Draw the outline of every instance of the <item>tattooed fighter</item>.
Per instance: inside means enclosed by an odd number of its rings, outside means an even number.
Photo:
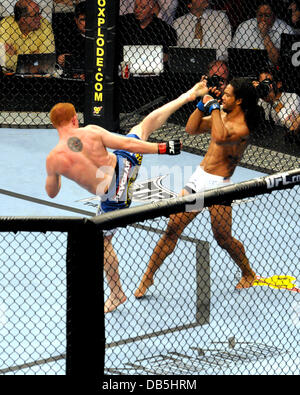
[[[49,197],[54,198],[59,192],[61,185],[61,175],[74,181],[89,192],[99,196],[100,203],[97,215],[114,210],[130,207],[132,185],[136,178],[142,159],[142,154],[167,154],[172,155],[180,153],[180,141],[176,140],[162,143],[151,143],[146,141],[151,133],[163,125],[169,116],[185,104],[196,99],[199,95],[198,84],[191,89],[174,100],[153,111],[139,124],[133,127],[127,136],[122,136],[111,133],[101,127],[94,125],[90,125],[80,128],[77,115],[74,106],[69,103],[59,103],[53,107],[50,113],[51,124],[58,130],[59,140],[57,145],[50,153],[47,158],[46,165],[47,171],[46,190]],[[110,290],[110,295],[105,304],[104,309],[105,313],[115,310],[118,306],[127,300],[120,281],[117,256],[112,245],[112,238],[116,230],[105,232],[104,244],[105,248],[104,255],[104,269]],[[117,151],[108,152],[107,147]]]

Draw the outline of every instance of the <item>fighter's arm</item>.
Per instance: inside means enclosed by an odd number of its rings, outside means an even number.
[[[241,124],[237,125],[233,124],[228,124],[225,126],[220,113],[220,109],[214,109],[211,116],[212,121],[211,138],[216,144],[221,145],[231,145],[241,143],[245,141],[249,138],[249,130],[247,126]]]
[[[260,32],[261,36],[263,40],[264,46],[268,54],[268,56],[271,62],[275,65],[277,65],[279,61],[280,56],[280,52],[276,47],[272,41],[269,34],[270,30],[270,28],[267,24],[267,23],[263,21],[258,23],[258,28]]]
[[[197,108],[196,108],[189,118],[186,125],[185,130],[188,134],[195,135],[210,132],[212,124],[211,120],[211,116],[205,117],[204,118],[204,113]]]
[[[208,133],[211,131],[212,123],[211,116],[206,116],[208,108],[207,109],[205,105],[208,101],[214,98],[206,94],[210,92],[215,93],[215,97],[221,97],[221,92],[215,88],[207,88],[205,79],[202,79],[203,83],[205,87],[203,91],[205,95],[202,100],[199,101],[196,108],[189,118],[186,125],[185,130],[188,134],[195,135],[204,133]]]
[[[47,176],[46,181],[46,191],[49,197],[53,198],[59,193],[61,186],[61,177],[55,170],[55,161],[53,155],[52,156],[51,152],[47,158],[46,163]]]

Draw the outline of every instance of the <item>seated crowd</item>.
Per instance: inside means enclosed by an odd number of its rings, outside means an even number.
[[[131,44],[144,45],[162,45],[166,61],[169,46],[196,48],[211,48],[216,50],[216,59],[228,60],[228,48],[257,49],[266,51],[270,64],[278,66],[280,62],[281,34],[296,34],[299,22],[298,0],[290,0],[289,13],[290,24],[278,17],[276,13],[278,11],[271,0],[259,0],[256,4],[254,17],[241,21],[239,15],[251,15],[251,6],[243,0],[238,0],[241,8],[230,9],[231,1],[221,0],[214,2],[221,9],[211,8],[209,0],[120,0],[120,16],[118,24],[119,41],[120,47]],[[64,67],[67,55],[75,52],[76,64],[79,56],[83,58],[86,10],[83,2],[76,1],[75,11],[69,8],[68,17],[61,17],[61,22],[54,7],[60,5],[72,7],[74,2],[70,0],[18,0],[13,7],[10,0],[1,3],[0,15],[4,16],[0,23],[1,65],[11,70],[15,70],[16,64],[16,55],[22,53],[39,53],[56,52],[59,64]]]
[[[85,31],[86,5],[85,1],[76,1],[75,9],[72,0],[19,0],[12,6],[11,1],[1,2],[1,6],[0,13],[2,17],[0,21],[0,64],[4,72],[9,73],[15,73],[17,68],[18,55],[35,54],[55,54],[57,63],[63,72],[66,66],[66,75],[69,67],[71,78],[84,78],[83,72],[84,68],[85,50]]]
[[[239,7],[232,7],[232,0],[217,0],[212,7],[209,0],[120,0],[120,15],[118,21],[118,45],[119,63],[123,60],[123,47],[129,45],[160,45],[163,49],[163,62],[167,71],[170,47],[201,49],[215,49],[216,60],[207,71],[208,76],[212,67],[214,74],[226,81],[233,75],[229,60],[229,49],[264,50],[269,68],[282,71],[285,66],[281,62],[281,40],[283,34],[292,35],[299,33],[300,8],[299,0],[285,0],[286,8],[271,0],[257,0],[252,4],[243,0],[235,0]],[[16,72],[18,54],[36,54],[55,53],[57,66],[65,76],[84,79],[86,1],[56,0],[18,0],[13,7],[10,0],[1,2],[0,18],[0,64],[4,72]],[[282,117],[283,110],[271,103],[269,99],[262,98],[261,104],[268,117],[274,116],[274,122],[286,127],[290,130],[299,129],[299,116],[300,110],[298,104],[292,107],[292,113]],[[265,72],[265,63],[261,68],[257,81],[262,82],[265,76],[273,82],[272,87],[274,94],[289,101],[296,98],[287,98],[273,72]],[[226,77],[222,77],[226,68]],[[240,59],[233,59],[237,64]],[[271,105],[272,111],[268,111]]]

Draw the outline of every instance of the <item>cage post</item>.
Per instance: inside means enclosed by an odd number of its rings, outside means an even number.
[[[103,273],[103,253],[104,249],[103,238],[103,232],[99,230],[91,221],[87,220],[82,225],[77,227],[68,233],[67,257],[67,341],[66,374],[72,378],[81,377],[90,377],[93,383],[103,375],[104,369],[104,351],[105,347],[104,314]]]
[[[104,0],[90,0],[87,9],[87,20],[86,59],[85,58],[86,68],[85,102],[84,109],[84,123],[88,124],[92,123],[103,127],[111,131],[115,131],[119,129],[119,104],[117,82],[118,67],[117,38],[117,22],[119,11],[119,0],[110,1]]]

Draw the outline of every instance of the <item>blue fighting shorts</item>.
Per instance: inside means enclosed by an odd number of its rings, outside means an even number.
[[[133,184],[137,177],[142,161],[143,156],[137,153],[133,153],[123,150],[117,150],[113,152],[117,156],[117,161],[113,178],[109,188],[105,194],[101,196],[101,201],[98,210],[97,215],[108,212],[130,207],[132,199],[133,188]],[[129,134],[125,137],[140,139],[136,134]]]

